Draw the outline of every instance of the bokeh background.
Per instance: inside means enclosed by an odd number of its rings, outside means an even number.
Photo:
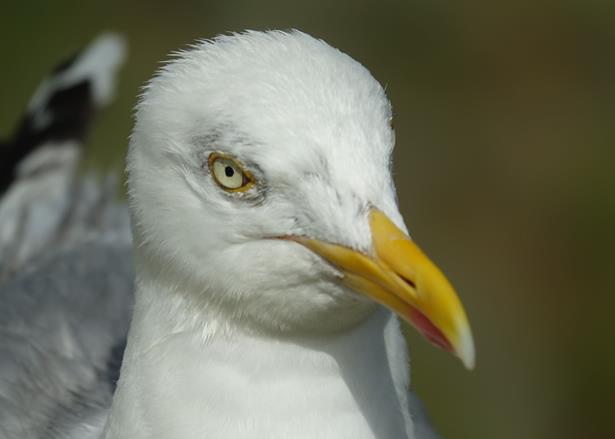
[[[123,32],[130,45],[129,61],[122,73],[116,102],[100,116],[90,139],[86,166],[91,169],[121,169],[132,120],[131,110],[139,89],[169,52],[197,39],[243,29],[297,28],[322,38],[362,62],[386,88],[394,107],[397,142],[395,169],[401,208],[414,237],[451,278],[467,307],[477,341],[478,369],[467,373],[455,360],[431,347],[409,330],[413,384],[426,404],[438,429],[446,438],[614,438],[615,380],[615,233],[615,2],[592,0],[531,1],[360,0],[338,1],[73,1],[3,1],[0,19],[0,134],[9,135],[35,86],[51,67],[105,29]]]

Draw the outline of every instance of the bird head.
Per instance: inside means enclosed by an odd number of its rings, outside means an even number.
[[[128,160],[129,194],[138,262],[182,284],[195,304],[215,306],[220,314],[237,325],[265,330],[315,332],[343,330],[364,320],[380,303],[411,323],[431,341],[461,358],[468,368],[473,366],[474,350],[470,329],[461,302],[444,276],[410,239],[397,205],[390,165],[395,136],[391,126],[391,107],[382,87],[361,64],[324,42],[297,31],[287,32],[245,32],[203,41],[177,54],[147,85],[138,105]]]

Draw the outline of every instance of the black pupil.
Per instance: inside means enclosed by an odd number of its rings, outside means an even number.
[[[225,174],[227,177],[231,177],[233,176],[235,171],[234,170],[231,166],[226,166],[225,169]]]

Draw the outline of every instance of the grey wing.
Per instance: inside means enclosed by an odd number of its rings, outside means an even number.
[[[112,178],[104,185],[92,177],[76,178],[76,171],[88,129],[98,109],[109,103],[113,91],[116,72],[125,55],[125,44],[117,35],[105,34],[95,39],[85,50],[59,65],[35,92],[13,138],[0,147],[0,438],[94,438],[103,424],[119,372],[132,305],[133,278],[130,229],[126,206],[115,201],[116,185]]]
[[[0,438],[86,437],[103,425],[119,372],[133,301],[133,276],[131,248],[125,244],[92,242],[48,257],[38,263],[36,269],[13,277],[5,283],[0,291]]]
[[[426,410],[423,404],[416,394],[411,390],[408,397],[409,408],[413,421],[416,439],[441,439],[441,436],[436,433],[432,425]]]

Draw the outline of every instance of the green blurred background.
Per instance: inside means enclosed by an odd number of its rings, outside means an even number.
[[[104,30],[121,31],[130,43],[129,61],[121,75],[117,101],[101,115],[92,135],[87,160],[88,167],[121,169],[132,120],[131,110],[139,89],[169,52],[199,38],[242,29],[297,28],[322,38],[362,62],[386,88],[394,107],[397,142],[395,169],[401,208],[414,237],[451,278],[467,308],[477,341],[478,365],[474,372],[466,372],[457,361],[431,347],[409,330],[413,382],[441,433],[448,438],[615,438],[615,345],[613,325],[615,282],[615,175],[615,2],[594,0],[528,1],[359,0],[349,1],[200,1],[39,1],[3,2],[0,23],[1,76],[0,133],[8,136],[37,83],[52,66]]]

